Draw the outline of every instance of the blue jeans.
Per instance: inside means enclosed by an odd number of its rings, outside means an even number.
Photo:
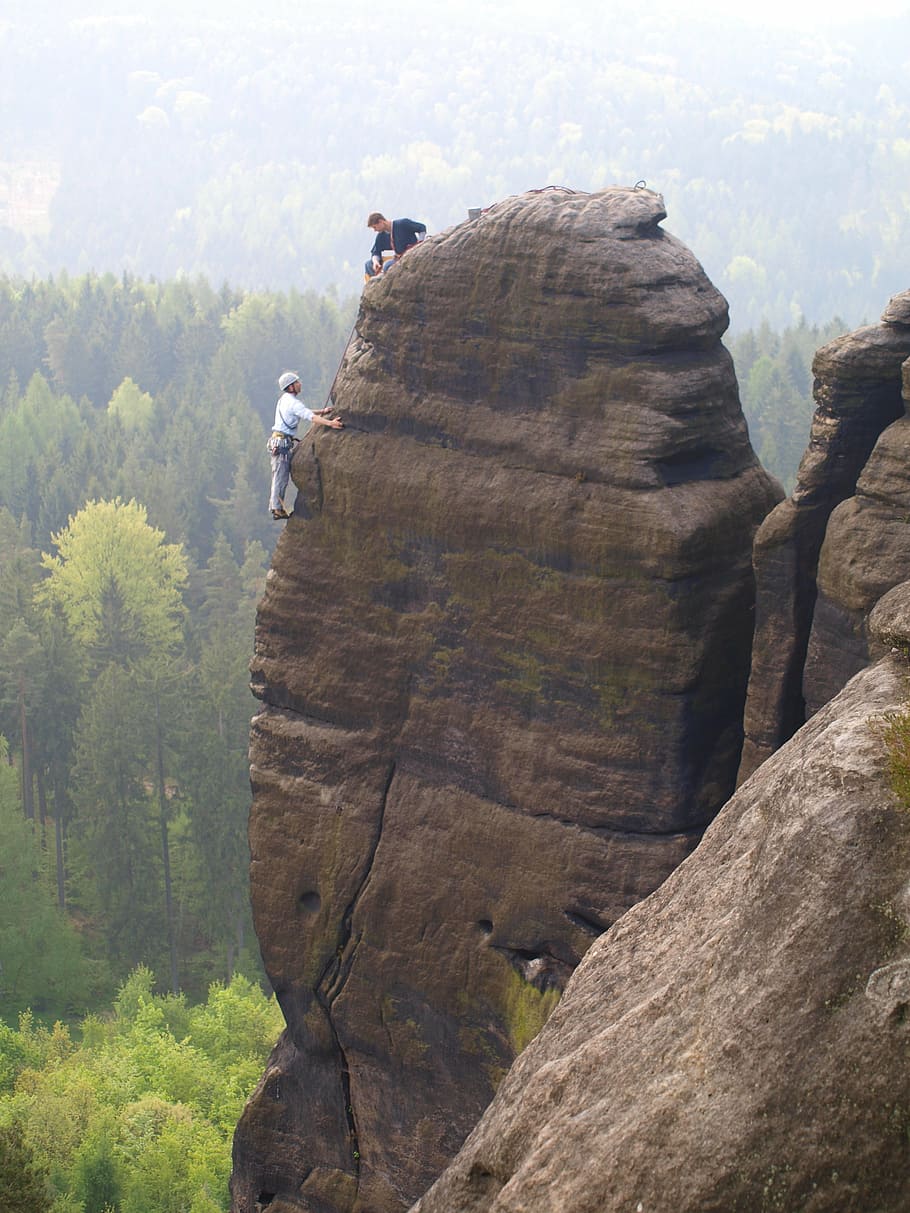
[[[380,271],[376,271],[373,265],[372,258],[365,263],[364,269],[367,277],[379,276],[384,271],[391,267],[395,262],[396,258],[393,258],[385,260]]]

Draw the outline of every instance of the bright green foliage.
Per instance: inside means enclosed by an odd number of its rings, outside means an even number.
[[[227,1208],[232,1130],[284,1023],[276,1004],[245,978],[237,977],[227,986],[213,985],[203,1006],[192,1006],[181,997],[153,995],[151,972],[138,968],[122,986],[112,1016],[86,1018],[79,1045],[60,1024],[50,1032],[25,1016],[18,1031],[0,1031],[0,1062],[6,1065],[7,1080],[0,1091],[0,1122],[15,1125],[24,1147],[50,1177],[54,1213],[102,1213],[108,1204],[118,1213],[219,1213]]]
[[[72,795],[78,810],[78,834],[99,894],[111,960],[133,964],[156,955],[155,942],[164,934],[173,989],[179,988],[179,970],[171,876],[170,819],[165,767],[168,733],[167,690],[175,687],[169,661],[182,647],[185,612],[182,593],[189,572],[182,546],[164,543],[164,533],[149,526],[144,506],[119,500],[89,502],[54,539],[60,555],[42,560],[49,576],[37,591],[38,599],[61,612],[72,634],[86,650],[87,670],[95,675],[84,700],[77,735]]]
[[[108,405],[108,412],[113,416],[118,416],[126,430],[148,430],[154,414],[154,400],[150,394],[143,391],[128,375],[115,391]]]
[[[903,710],[890,713],[886,715],[883,732],[888,758],[891,786],[904,810],[910,811],[910,706]]]
[[[72,518],[66,528],[52,537],[59,555],[44,555],[42,563],[50,575],[40,591],[43,602],[60,606],[73,634],[97,660],[124,660],[163,656],[175,650],[180,643],[184,609],[181,592],[187,578],[187,561],[180,545],[165,543],[164,533],[149,526],[146,509],[133,500],[125,504],[121,499],[90,502]]]

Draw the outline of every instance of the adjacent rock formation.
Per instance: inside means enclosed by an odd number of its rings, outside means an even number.
[[[808,648],[803,682],[807,713],[815,712],[870,660],[869,613],[883,594],[910,575],[910,417],[905,415],[888,427],[879,438],[857,482],[855,494],[832,511],[821,550],[817,575],[818,593]],[[910,359],[904,363],[905,403],[910,402]]]
[[[276,551],[259,617],[253,675],[263,706],[252,727],[252,897],[262,952],[289,1026],[237,1131],[232,1189],[236,1212],[387,1213],[408,1207],[451,1159],[594,938],[661,882],[691,850],[732,789],[738,762],[752,626],[751,538],[781,492],[756,462],[747,439],[730,358],[721,344],[728,309],[690,253],[662,229],[663,201],[648,190],[613,189],[590,196],[549,190],[514,198],[418,247],[366,293],[334,395],[349,428],[306,441],[294,461],[299,503]]]
[[[488,1111],[450,1168],[414,1209],[415,1213],[639,1213],[752,1213],[775,1209],[813,1213],[904,1213],[910,1206],[907,1134],[910,1120],[910,811],[890,791],[883,717],[907,710],[908,669],[904,655],[891,655],[861,673],[744,784],[710,827],[695,853],[646,901],[632,909],[590,949],[545,1028],[514,1065]],[[896,640],[910,649],[910,583],[890,593],[876,612],[880,641]]]
[[[794,493],[765,520],[756,538],[754,559],[757,585],[756,633],[745,720],[746,735],[740,777],[744,779],[870,659],[865,620],[877,597],[910,573],[910,529],[906,528],[908,435],[903,417],[902,366],[910,354],[910,290],[892,300],[879,323],[837,339],[818,351],[814,364],[816,409],[808,448],[801,463]]]

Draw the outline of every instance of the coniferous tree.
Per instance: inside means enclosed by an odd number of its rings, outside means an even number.
[[[0,1126],[0,1208],[6,1213],[47,1213],[49,1206],[47,1179],[37,1164],[33,1154],[26,1144],[21,1126],[14,1121],[9,1124]]]
[[[151,912],[153,890],[161,886],[164,898],[164,924],[172,986],[178,985],[165,762],[166,730],[174,724],[173,714],[161,710],[167,687],[175,682],[167,669],[182,647],[184,608],[181,592],[187,576],[186,559],[178,545],[165,545],[163,534],[148,526],[143,507],[119,501],[89,503],[54,539],[59,555],[43,557],[49,576],[38,594],[47,605],[58,607],[85,650],[87,667],[96,676],[80,718],[76,747],[75,784],[83,858],[101,895],[101,908],[117,943],[115,954],[136,964],[152,944],[145,925],[161,918]],[[160,871],[154,858],[149,804],[156,805],[160,850]],[[117,860],[104,869],[104,855]]]
[[[6,744],[0,737],[0,868],[4,874],[0,884],[0,1013],[9,1014],[26,1005],[63,1014],[73,1006],[83,1005],[88,992],[88,974],[83,962],[80,940],[56,905],[53,887],[48,879],[36,823],[22,818],[16,774],[6,763]]]

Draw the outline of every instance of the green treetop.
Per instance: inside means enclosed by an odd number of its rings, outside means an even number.
[[[134,500],[124,503],[119,497],[113,501],[92,501],[69,520],[68,526],[52,537],[59,555],[43,554],[42,564],[50,573],[39,594],[45,603],[59,605],[72,632],[96,661],[113,660],[123,662],[167,655],[180,647],[185,607],[180,593],[187,580],[187,560],[180,545],[166,544],[164,533],[149,526],[145,508]]]

